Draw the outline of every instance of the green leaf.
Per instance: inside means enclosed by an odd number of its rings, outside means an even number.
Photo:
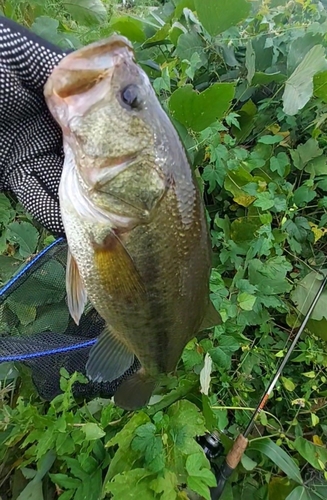
[[[286,153],[282,152],[281,152],[276,155],[270,159],[270,167],[271,171],[275,172],[275,171],[282,177],[283,177],[286,171],[286,167],[290,164],[290,161]]]
[[[24,222],[13,222],[8,225],[7,230],[7,239],[12,243],[19,245],[19,254],[24,258],[28,257],[35,252],[39,236],[37,229],[31,224],[23,221]]]
[[[233,353],[239,349],[240,345],[232,336],[226,336],[219,337],[219,346],[209,350],[209,353],[212,359],[220,369],[229,369],[231,365],[231,358]]]
[[[253,205],[264,210],[268,210],[274,206],[275,204],[275,200],[273,196],[269,192],[265,191],[266,192],[258,192],[256,196],[258,198],[254,201]]]
[[[215,121],[222,118],[228,109],[231,102],[234,96],[234,83],[215,83],[201,93],[196,92],[191,85],[186,85],[176,90],[169,99],[169,108],[173,117],[187,127],[199,132],[210,126]]]
[[[233,2],[229,2],[228,0],[194,0],[195,7],[200,21],[206,30],[213,36],[215,36],[244,20],[248,15],[250,11],[250,4],[244,0],[233,0]]]
[[[110,21],[110,25],[113,30],[128,38],[130,40],[134,42],[138,42],[142,43],[146,40],[146,36],[144,32],[144,26],[141,20],[135,18],[131,16],[121,16],[119,17],[113,17]]]
[[[294,71],[301,62],[306,54],[315,46],[320,45],[323,41],[323,36],[320,34],[314,35],[311,33],[307,33],[303,36],[299,36],[291,42],[289,46],[289,50],[287,56],[287,66],[288,74]]]
[[[314,75],[313,81],[314,85],[314,94],[315,96],[321,98],[326,104],[327,100],[327,71],[323,71]]]
[[[249,263],[249,279],[252,285],[256,285],[261,292],[267,295],[278,294],[289,291],[291,290],[291,286],[285,278],[288,271],[292,269],[291,265],[284,256],[275,256],[263,262],[257,259],[252,259]]]
[[[2,193],[0,193],[0,224],[6,226],[9,222],[11,218],[11,207],[10,200]]]
[[[283,136],[279,135],[263,135],[265,136],[261,136],[258,140],[258,143],[266,144],[271,145],[280,143],[284,138]]]
[[[281,377],[281,380],[283,385],[287,391],[293,392],[295,390],[295,386],[294,382],[290,379],[286,377]]]
[[[300,436],[295,439],[293,443],[294,448],[297,450],[300,455],[304,458],[306,462],[309,462],[312,466],[320,471],[324,469],[320,464],[327,464],[327,449],[323,446],[318,446],[304,438]]]
[[[133,440],[131,444],[131,449],[141,451],[145,458],[146,463],[149,469],[153,472],[157,472],[161,471],[164,467],[165,463],[165,457],[163,443],[161,437],[158,435],[156,435],[156,426],[152,423],[149,422],[137,428],[135,432],[136,435]]]
[[[290,115],[294,115],[301,109],[302,109],[312,96],[313,94],[313,78],[316,73],[323,71],[326,67],[325,50],[322,45],[316,45],[308,52],[289,78],[286,82],[283,97],[283,109],[286,114]]]
[[[247,80],[249,84],[250,86],[255,72],[255,54],[251,41],[249,40],[246,47],[245,66],[247,70]]]
[[[294,163],[294,166],[298,169],[302,171],[309,161],[321,156],[323,152],[319,147],[318,141],[314,138],[310,138],[305,144],[300,144],[296,150],[291,150],[290,153]]]
[[[25,326],[29,324],[36,319],[36,308],[33,306],[22,304],[18,302],[13,301],[9,295],[8,301],[7,302],[8,306],[13,313],[16,314],[21,324]]]
[[[294,203],[299,207],[305,206],[313,200],[317,195],[316,191],[315,191],[311,188],[305,185],[303,185],[294,191]]]
[[[285,500],[313,500],[308,496],[306,488],[303,486],[297,486],[286,498]]]
[[[207,61],[207,57],[205,53],[205,45],[201,38],[197,33],[192,32],[190,33],[184,33],[179,36],[175,52],[178,58],[179,57],[181,61],[186,60],[190,62],[195,53],[198,55],[200,59],[201,65],[205,65]]]
[[[76,478],[69,477],[68,475],[60,473],[55,473],[57,474],[49,474],[50,477],[53,483],[57,485],[62,488],[69,489],[75,489],[79,487],[81,483],[81,480]]]
[[[299,281],[295,289],[291,294],[291,298],[297,307],[301,314],[305,315],[312,303],[321,285],[322,278],[321,274],[311,270],[303,279]],[[327,289],[325,287],[311,315],[311,319],[316,320],[327,319]],[[322,270],[322,272],[327,272],[327,270]]]
[[[84,425],[83,425],[82,429],[85,434],[85,436],[86,440],[90,441],[99,439],[105,435],[106,434],[97,423],[89,422]]]
[[[269,458],[291,479],[297,483],[302,484],[302,480],[300,470],[292,458],[283,449],[278,446],[269,438],[262,438],[264,439],[255,440],[250,442],[249,449],[253,450],[258,451],[265,455]]]
[[[210,466],[208,461],[202,452],[188,455],[186,462],[186,469],[189,475],[187,479],[187,486],[207,500],[211,500],[209,488],[217,485],[216,480],[214,475],[210,469]]]
[[[36,18],[34,22],[31,27],[32,31],[41,37],[53,43],[58,43],[58,33],[59,21],[55,19],[45,16],[41,16]]]
[[[88,26],[93,26],[106,21],[107,17],[107,11],[104,5],[101,0],[65,0],[63,3],[63,7],[71,14],[74,20],[83,25]]]
[[[237,299],[240,307],[244,310],[246,311],[250,311],[252,310],[256,300],[256,297],[246,292],[243,292],[239,294]]]
[[[176,474],[170,471],[166,470],[165,469],[164,476],[159,476],[150,483],[150,487],[154,492],[159,494],[162,493],[159,500],[169,500],[177,498],[178,486],[178,482]]]
[[[105,491],[107,493],[111,492],[114,500],[118,500],[136,498],[140,498],[143,500],[153,500],[153,491],[150,486],[152,482],[149,472],[142,468],[135,468],[135,469],[124,472],[115,476],[111,482],[106,484]]]

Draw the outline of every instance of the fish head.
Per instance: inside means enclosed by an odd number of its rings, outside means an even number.
[[[147,216],[164,194],[171,180],[172,162],[166,161],[174,148],[174,142],[179,141],[174,128],[160,104],[146,74],[135,61],[133,47],[125,37],[114,35],[109,38],[89,45],[63,58],[50,76],[45,86],[44,93],[47,104],[52,114],[62,128],[65,152],[73,155],[78,173],[89,194],[93,193],[97,202],[116,210],[133,210]]]

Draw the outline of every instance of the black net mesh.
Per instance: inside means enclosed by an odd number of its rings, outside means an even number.
[[[29,262],[0,292],[0,362],[12,361],[24,363],[31,368],[33,381],[38,392],[42,398],[49,400],[60,393],[60,369],[63,367],[71,374],[77,371],[85,374],[85,367],[90,349],[103,329],[104,323],[102,319],[90,305],[86,307],[78,326],[74,322],[70,316],[66,303],[65,275],[66,269],[67,245],[64,239],[59,239]],[[98,396],[111,397],[123,379],[129,376],[138,366],[138,361],[119,379],[111,383],[75,383],[73,389],[75,395],[90,398]]]

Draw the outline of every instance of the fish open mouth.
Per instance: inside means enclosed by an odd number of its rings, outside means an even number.
[[[122,59],[134,61],[134,48],[127,38],[119,35],[112,35],[111,37],[84,47],[64,57],[51,73],[44,87],[44,96],[50,111],[65,133],[69,133],[69,121],[74,116],[83,116],[93,104],[99,101],[106,92],[106,86],[100,83],[110,77],[114,68]]]

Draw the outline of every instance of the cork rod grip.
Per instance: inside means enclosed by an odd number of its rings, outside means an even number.
[[[226,462],[231,469],[235,469],[239,463],[248,445],[248,439],[246,438],[241,434],[240,434],[235,441],[233,445],[226,458]]]

